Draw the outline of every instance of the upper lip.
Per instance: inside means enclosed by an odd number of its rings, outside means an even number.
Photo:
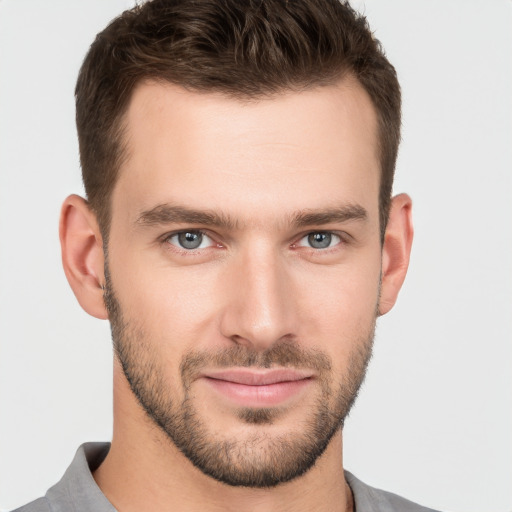
[[[313,371],[284,368],[267,369],[231,368],[227,369],[207,371],[202,374],[202,377],[230,382],[238,384],[257,386],[270,385],[285,382],[297,381],[313,377]]]

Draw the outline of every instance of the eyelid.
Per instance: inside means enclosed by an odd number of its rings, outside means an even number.
[[[215,240],[215,238],[211,233],[206,230],[199,228],[184,228],[169,232],[159,238],[160,243],[165,244],[169,250],[177,251],[181,253],[186,253],[190,254],[192,253],[206,250],[214,246],[220,246],[221,244]],[[174,237],[178,237],[179,235],[186,233],[197,233],[210,240],[210,242],[207,247],[196,248],[194,249],[189,249],[182,247],[177,243],[171,243],[170,240]]]
[[[333,231],[325,230],[314,230],[316,231],[311,231],[307,233],[298,239],[297,246],[304,247],[315,250],[323,250],[332,249],[337,246],[343,243],[343,239],[341,235]],[[329,246],[324,248],[312,247],[309,243],[309,236],[318,234],[324,234],[332,236],[331,242],[335,242],[334,244],[330,244]],[[306,242],[304,244],[300,243],[304,241]]]
[[[329,255],[342,254],[347,250],[357,244],[357,240],[348,232],[335,229],[310,229],[295,237],[295,241],[291,244],[290,249],[315,258],[324,258]],[[335,244],[323,248],[319,247],[313,247],[306,242],[301,244],[301,242],[310,235],[317,233],[327,233],[340,238]]]
[[[172,251],[190,255],[201,251],[205,251],[213,247],[224,248],[225,244],[219,241],[217,235],[206,229],[198,228],[181,228],[166,233],[158,238],[158,243],[165,245],[167,249]],[[290,246],[293,250],[299,248],[309,249],[316,252],[326,252],[330,250],[335,250],[337,246],[350,244],[354,241],[353,236],[346,232],[333,229],[310,229],[295,236]],[[179,246],[179,244],[173,244],[169,242],[171,238],[187,232],[199,233],[210,240],[210,244],[206,247],[193,249],[187,249]],[[310,235],[317,233],[325,233],[333,235],[339,238],[338,242],[332,246],[323,249],[315,248],[305,244],[298,245],[301,241]]]

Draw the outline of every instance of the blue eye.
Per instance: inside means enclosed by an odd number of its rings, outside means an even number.
[[[212,245],[213,241],[204,233],[200,231],[194,230],[190,230],[177,233],[168,237],[167,242],[173,245],[182,249],[191,250],[200,249],[208,247]]]
[[[326,249],[338,245],[341,241],[341,237],[331,232],[320,231],[318,232],[313,232],[307,235],[300,240],[298,245],[303,246],[310,247],[316,249]]]

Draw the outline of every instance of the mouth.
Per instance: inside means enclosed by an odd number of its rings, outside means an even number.
[[[263,369],[233,368],[228,370],[208,371],[201,375],[201,379],[220,396],[236,405],[246,407],[271,407],[281,405],[302,393],[314,381],[314,374],[310,371],[290,369]]]

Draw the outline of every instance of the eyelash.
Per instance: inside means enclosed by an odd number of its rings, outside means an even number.
[[[345,242],[345,241],[341,234],[333,231],[311,231],[300,237],[297,243],[293,244],[292,243],[292,247],[303,247],[307,249],[313,250],[315,252],[324,252],[336,249],[336,247]],[[309,244],[313,243],[310,238],[318,235],[327,236],[329,245],[326,247],[313,247],[310,245],[303,245],[301,243],[303,240],[308,239]],[[333,238],[337,238],[338,240],[335,244],[331,246],[330,244]],[[322,243],[323,239],[318,242]]]
[[[216,242],[213,236],[204,230],[198,229],[186,229],[166,234],[161,240],[168,250],[179,253],[181,255],[190,256],[202,254],[204,251],[215,247],[220,248],[225,247],[220,243]],[[349,242],[349,235],[343,232],[325,230],[309,231],[296,238],[297,241],[289,245],[294,251],[300,248],[311,251],[315,254],[326,254],[337,250],[342,245],[347,245]],[[179,242],[175,244],[169,240],[177,236],[191,234],[198,235],[209,238],[211,242],[207,247],[188,248],[180,247]],[[300,244],[303,240],[314,235],[327,235],[331,237],[335,237],[339,240],[332,246],[328,246],[323,248]]]
[[[223,247],[221,243],[216,243],[213,237],[207,232],[203,230],[199,229],[186,229],[167,234],[162,238],[162,242],[166,247],[167,249],[172,251],[177,252],[181,255],[191,256],[192,255],[196,255],[200,253],[199,251],[207,250],[215,246],[215,245],[220,248]],[[210,239],[212,243],[208,247],[200,248],[189,248],[181,247],[177,244],[170,243],[170,240],[175,237],[179,237],[181,235],[185,235],[188,234],[196,234]]]

